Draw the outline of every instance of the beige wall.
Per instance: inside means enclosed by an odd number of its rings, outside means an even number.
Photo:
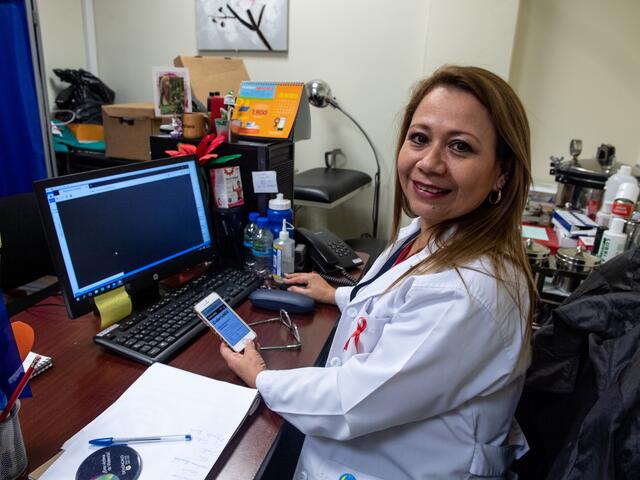
[[[448,63],[479,66],[490,70],[508,80],[520,0],[435,0],[430,3],[430,9],[428,18],[424,65],[424,72],[428,75],[440,66]]]
[[[56,96],[60,90],[66,88],[68,84],[60,82],[53,72],[53,68],[71,68],[76,69],[81,68],[86,69],[86,57],[81,0],[37,0],[37,5],[40,21],[47,86],[50,108],[54,109]]]
[[[583,139],[583,157],[594,157],[598,144],[607,143],[615,145],[619,162],[633,164],[640,159],[640,123],[638,119],[640,107],[640,4],[637,0],[522,0],[510,83],[520,95],[527,109],[532,129],[534,178],[538,182],[553,182],[553,177],[548,174],[550,155],[563,155],[569,159],[568,146],[571,138]]]

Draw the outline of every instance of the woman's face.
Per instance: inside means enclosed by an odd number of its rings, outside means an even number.
[[[474,96],[464,91],[450,87],[437,87],[423,98],[412,118],[411,123],[397,160],[397,166],[400,184],[411,211],[422,218],[424,229],[443,221],[456,218],[472,211],[485,201],[490,192],[502,187],[504,180],[496,160],[496,133],[488,112]]]

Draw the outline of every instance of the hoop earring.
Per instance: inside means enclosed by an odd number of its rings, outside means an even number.
[[[494,200],[492,196],[496,192],[492,191],[489,195],[488,197],[488,201],[490,205],[497,205],[501,200],[502,194],[501,189],[498,189],[497,191],[497,196]]]

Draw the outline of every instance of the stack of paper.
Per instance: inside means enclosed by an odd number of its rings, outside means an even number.
[[[88,445],[90,439],[109,437],[134,437],[163,435],[192,434],[193,441],[141,443],[131,445],[141,456],[143,466],[139,480],[164,478],[185,479],[204,479],[227,444],[259,398],[256,390],[218,381],[157,363],[149,367],[137,381],[112,405],[83,429],[65,443],[63,455],[45,472],[41,479],[51,480],[65,478],[75,478],[76,471],[84,459],[99,448]]]

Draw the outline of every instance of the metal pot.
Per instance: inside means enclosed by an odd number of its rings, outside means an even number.
[[[595,215],[602,203],[606,181],[619,167],[615,159],[615,146],[603,144],[597,150],[596,157],[592,159],[578,159],[583,148],[580,140],[573,139],[570,144],[571,159],[565,161],[563,157],[551,157],[551,167],[550,174],[554,175],[557,183],[556,205],[563,208],[568,208],[582,211],[589,215]],[[640,171],[636,166],[632,171],[632,175],[636,176],[640,175]]]
[[[550,250],[546,247],[540,244],[535,242],[532,239],[528,238],[524,240],[524,244],[527,255],[530,265],[534,270],[536,266],[537,267],[543,267],[548,265]]]
[[[556,255],[556,262],[557,270],[553,278],[553,285],[558,288],[566,292],[572,292],[578,287],[581,282],[593,269],[601,264],[601,259],[583,250],[579,245],[578,247],[564,248],[559,249]],[[580,273],[583,275],[575,275],[575,273]]]

